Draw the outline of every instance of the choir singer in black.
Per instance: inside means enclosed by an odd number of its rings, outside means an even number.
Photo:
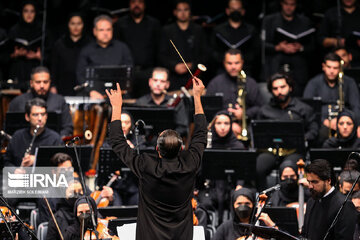
[[[139,179],[139,197],[138,212],[136,234],[136,239],[154,239],[189,240],[193,238],[193,225],[191,200],[197,174],[200,170],[202,155],[206,145],[207,126],[200,98],[205,86],[200,79],[193,77],[193,88],[195,111],[194,119],[195,127],[191,142],[188,150],[182,150],[182,141],[179,134],[173,130],[164,130],[158,137],[156,149],[156,153],[144,153],[137,155],[135,151],[129,147],[127,143],[121,128],[121,116],[122,98],[120,86],[117,84],[117,90],[106,91],[112,106],[112,117],[110,125],[110,140],[113,150],[118,156],[132,171]]]

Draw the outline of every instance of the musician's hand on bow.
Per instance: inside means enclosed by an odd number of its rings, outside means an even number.
[[[242,119],[243,109],[237,104],[235,104],[235,108],[230,108],[230,106],[227,110],[228,112],[233,114],[237,120],[241,120]]]
[[[105,198],[108,198],[110,202],[111,200],[112,202],[113,196],[113,189],[111,187],[103,186],[103,190],[101,192],[101,196]]]
[[[27,167],[32,166],[35,160],[35,155],[26,154],[23,158],[22,161],[21,166],[23,167]]]
[[[90,91],[89,95],[90,99],[99,100],[100,100],[104,99],[104,96],[98,92],[94,90]]]
[[[271,219],[267,213],[261,213],[260,218],[259,216],[259,220],[263,221],[266,226],[271,227],[275,227],[276,225]]]
[[[119,120],[121,120],[121,115],[122,99],[122,95],[120,85],[118,82],[117,85],[116,83],[117,88],[116,90],[110,89],[110,91],[109,91],[106,89],[105,91],[109,99],[112,106],[112,121]]]
[[[308,188],[309,184],[309,183],[306,178],[302,178],[298,180],[298,183],[303,185],[304,187]]]
[[[14,172],[14,174],[25,174],[26,172],[24,168],[16,168]]]

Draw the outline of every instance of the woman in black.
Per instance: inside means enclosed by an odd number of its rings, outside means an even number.
[[[238,140],[232,130],[232,120],[230,114],[226,111],[219,111],[215,116],[212,122],[211,128],[212,136],[212,142],[211,144],[213,149],[243,149],[245,148],[243,144]]]
[[[323,148],[350,148],[354,149],[360,147],[360,140],[357,136],[357,132],[358,124],[355,115],[355,113],[347,109],[346,109],[342,112],[340,112],[337,118],[337,124],[336,137],[333,137],[326,140],[323,145]]]
[[[17,84],[18,87],[24,92],[28,89],[29,85],[30,75],[32,69],[40,64],[41,56],[40,48],[42,31],[41,27],[41,23],[36,19],[37,15],[37,10],[34,2],[30,1],[26,1],[22,6],[22,10],[21,17],[20,21],[10,29],[9,33],[9,37],[14,44],[13,51],[10,56],[12,60],[9,73],[9,77],[13,79]],[[33,44],[27,46],[26,42],[33,42]]]
[[[58,94],[68,96],[72,96],[76,94],[73,88],[76,84],[76,68],[80,51],[82,47],[89,43],[90,39],[85,33],[84,28],[84,20],[82,16],[78,13],[74,13],[70,15],[68,22],[68,32],[55,43],[52,54],[51,70],[52,74],[53,81],[57,90]]]
[[[242,236],[246,235],[246,232],[237,224],[242,223],[249,224],[251,220],[252,213],[255,208],[256,203],[255,194],[253,191],[247,188],[242,188],[233,192],[231,200],[231,218],[219,226],[212,240],[235,240]],[[276,225],[270,218],[266,213],[262,213],[259,219],[262,225],[265,225],[269,227],[275,227]]]

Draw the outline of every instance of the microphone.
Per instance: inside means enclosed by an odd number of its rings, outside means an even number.
[[[140,119],[135,122],[135,126],[138,127],[140,123],[145,127],[146,126],[145,122],[141,119]]]
[[[77,136],[73,138],[66,144],[66,147],[69,147],[75,143],[75,142],[80,140],[81,139]]]
[[[75,91],[80,91],[87,87],[89,84],[89,82],[87,81],[79,85],[77,85],[72,89]]]
[[[264,190],[261,192],[260,191],[260,195],[262,194],[266,194],[271,193],[275,191],[280,190],[281,186],[281,184],[278,184],[274,186]]]
[[[11,136],[2,130],[0,130],[0,136],[5,138],[10,141],[12,138],[12,136]]]

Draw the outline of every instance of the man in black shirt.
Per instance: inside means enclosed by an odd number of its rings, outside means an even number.
[[[136,98],[146,94],[147,80],[151,74],[152,68],[157,65],[157,58],[161,28],[160,22],[155,18],[146,14],[145,13],[146,4],[144,0],[129,0],[129,7],[130,13],[120,18],[114,25],[114,38],[126,43],[130,49],[134,60],[134,84],[132,93],[132,97]]]
[[[46,102],[39,98],[33,98],[26,102],[25,109],[25,118],[29,123],[31,127],[18,130],[14,133],[10,142],[9,143],[4,159],[4,166],[16,166],[29,167],[33,165],[35,160],[35,155],[34,155],[36,147],[41,146],[54,146],[61,145],[62,141],[58,133],[52,130],[45,127],[47,119],[47,109]],[[36,137],[30,150],[29,148],[30,144],[34,135],[35,133]],[[38,125],[39,127],[36,133],[35,130]]]
[[[45,100],[47,105],[47,112],[55,112],[61,114],[61,125],[60,136],[71,136],[73,133],[73,124],[68,104],[66,102],[63,96],[50,92],[50,88],[51,84],[50,73],[46,67],[40,66],[33,69],[31,76],[30,85],[30,92],[28,92],[16,97],[10,102],[8,112],[25,112],[25,105],[27,101],[36,97],[41,98]]]
[[[136,239],[165,239],[172,240],[193,239],[193,215],[191,202],[197,174],[200,170],[202,154],[206,146],[207,124],[201,102],[201,97],[204,86],[201,80],[195,77],[193,80],[193,88],[195,112],[194,119],[195,127],[190,146],[187,150],[182,150],[182,141],[179,134],[173,130],[165,130],[160,134],[157,143],[157,153],[143,153],[138,155],[127,143],[121,128],[121,115],[122,99],[120,86],[117,84],[117,90],[106,91],[112,106],[112,117],[110,125],[110,134],[111,144],[114,151],[118,156],[132,171],[139,179],[139,207],[137,221]]]
[[[294,87],[293,80],[288,75],[277,73],[270,78],[268,82],[268,89],[272,94],[273,97],[269,103],[260,108],[257,119],[266,120],[302,120],[304,125],[305,135],[305,140],[312,142],[316,139],[318,131],[318,125],[315,120],[315,116],[311,107],[302,102],[296,98],[290,96]],[[266,178],[264,178],[276,165],[276,157],[271,153],[263,153],[258,156],[256,164],[257,164],[257,181],[259,189],[262,190],[266,187]],[[300,149],[297,149],[297,153],[287,154],[284,159],[291,161],[295,164],[304,153],[304,148]]]
[[[212,95],[223,94],[223,102],[224,108],[236,118],[238,122],[241,121],[243,112],[242,108],[239,105],[237,100],[238,98],[238,92],[237,79],[240,73],[243,68],[244,60],[241,53],[239,49],[231,49],[224,53],[224,58],[223,62],[226,72],[218,75],[210,81],[207,87],[206,95]],[[256,82],[253,78],[247,76],[246,79],[245,89],[246,93],[245,104],[246,102],[246,113],[248,120],[256,118],[258,111],[263,103],[263,99]],[[235,134],[239,134],[241,131],[240,126],[237,122],[232,126]]]
[[[217,69],[221,69],[221,58],[228,49],[240,49],[243,53],[243,58],[245,61],[244,69],[253,76],[259,72],[256,69],[260,53],[260,40],[259,35],[254,26],[244,22],[245,11],[242,0],[228,0],[226,11],[226,15],[228,16],[228,20],[214,28],[211,38],[211,45],[213,49],[213,61],[215,61]]]
[[[322,125],[320,128],[318,143],[322,144],[328,136],[328,129],[330,128],[334,131],[336,131],[336,117],[331,119],[329,122],[329,104],[331,107],[331,112],[336,114],[339,110],[338,99],[339,101],[339,85],[338,80],[340,69],[340,64],[341,58],[336,54],[331,52],[326,55],[322,64],[323,74],[319,74],[309,81],[304,91],[304,98],[308,98],[321,97],[322,103],[321,119]],[[344,75],[343,78],[344,107],[354,111],[358,120],[359,119],[360,107],[359,92],[358,87],[353,79]]]
[[[311,196],[307,203],[303,229],[302,230],[302,236],[308,239],[324,239],[325,236],[338,211],[345,200],[345,196],[335,189],[334,185],[336,181],[335,175],[332,167],[328,161],[323,159],[317,159],[305,167],[306,178],[309,184],[309,188]],[[349,199],[345,204],[334,226],[329,232],[327,239],[353,239],[353,237],[357,216],[356,210],[352,202]]]
[[[111,18],[106,15],[100,15],[94,19],[94,26],[93,33],[97,41],[92,42],[86,46],[81,50],[78,62],[77,69],[77,80],[78,84],[84,83],[86,79],[86,69],[89,67],[112,65],[133,65],[133,61],[131,53],[127,45],[122,42],[113,39],[113,29],[112,22]],[[104,88],[101,83],[97,83],[95,82],[93,87],[90,88],[90,98],[97,99],[104,99],[104,96],[99,92],[102,92]]]
[[[349,48],[354,60],[353,65],[360,66],[360,43],[358,36],[354,35],[354,31],[359,32],[360,30],[360,10],[356,0],[341,0],[340,13],[341,15],[339,19],[338,8],[334,7],[326,11],[321,25],[320,25],[318,33],[318,39],[320,43],[324,48],[328,50],[334,47],[341,46],[345,46]]]
[[[265,17],[263,22],[266,33],[266,39],[265,46],[266,52],[265,77],[267,79],[273,74],[283,69],[288,67],[295,84],[295,88],[293,94],[297,96],[302,96],[302,93],[308,79],[308,73],[307,58],[306,54],[313,52],[314,48],[314,39],[312,35],[308,35],[298,40],[292,40],[288,37],[278,31],[279,28],[293,34],[299,34],[311,29],[312,25],[310,21],[306,16],[295,13],[297,5],[297,0],[280,0],[281,7],[281,11]]]
[[[181,60],[169,40],[172,40],[186,62],[188,66],[192,71],[196,70],[199,63],[203,64],[207,64],[209,50],[205,33],[200,25],[196,24],[191,21],[191,10],[189,1],[185,0],[178,0],[173,11],[176,21],[176,22],[164,26],[162,42],[160,50],[160,57],[161,65],[164,66],[170,70],[171,89],[180,89],[181,86],[185,85],[188,78],[189,78],[188,71],[185,65]]]
[[[161,67],[157,67],[153,69],[152,75],[148,82],[150,89],[150,93],[141,97],[136,101],[136,105],[143,106],[157,106],[166,107],[172,99],[166,92],[170,85],[169,77],[169,73],[167,69]],[[183,101],[179,101],[181,102],[175,107],[175,114],[174,119],[176,126],[176,131],[183,137],[187,136],[188,130],[188,124],[189,122]]]

